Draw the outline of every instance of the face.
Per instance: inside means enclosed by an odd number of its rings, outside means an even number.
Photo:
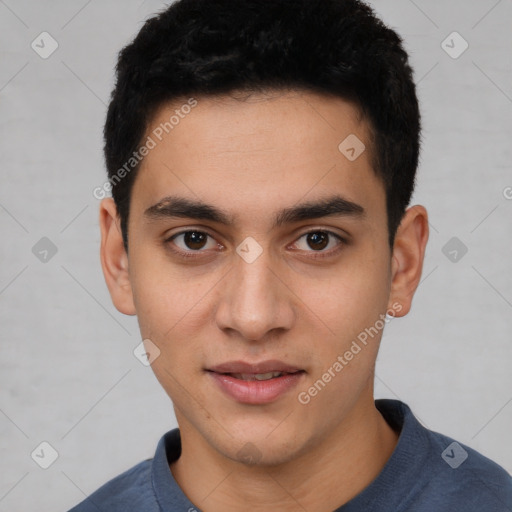
[[[388,241],[386,202],[383,185],[372,170],[367,126],[352,103],[299,91],[237,99],[231,97],[199,98],[194,108],[182,110],[177,103],[160,108],[147,134],[156,144],[145,157],[133,187],[128,228],[129,251],[125,267],[127,278],[122,291],[113,292],[114,302],[124,312],[138,316],[141,333],[150,354],[159,354],[152,364],[156,376],[172,400],[182,433],[233,460],[247,460],[247,450],[255,450],[262,463],[275,464],[288,461],[340,432],[355,417],[373,404],[373,370],[386,312],[400,316],[408,306],[392,289],[395,267]],[[338,147],[351,134],[367,147],[354,161],[360,146]],[[161,129],[177,109],[186,113],[167,133]],[[273,371],[284,373],[278,376],[262,375]]]

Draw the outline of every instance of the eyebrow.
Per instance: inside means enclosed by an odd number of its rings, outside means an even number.
[[[320,200],[303,203],[280,210],[275,216],[273,228],[302,221],[326,217],[342,217],[363,218],[367,215],[365,209],[360,205],[346,199],[339,195],[335,195]],[[229,226],[235,223],[236,218],[224,211],[204,202],[176,196],[168,196],[145,210],[144,216],[151,220],[157,220],[169,218],[187,218],[204,221],[209,221]]]

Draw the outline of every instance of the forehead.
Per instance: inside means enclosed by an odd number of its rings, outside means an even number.
[[[144,210],[168,196],[186,197],[221,206],[224,211],[233,210],[233,218],[251,220],[270,218],[275,211],[302,201],[311,201],[336,193],[377,213],[385,207],[384,188],[372,169],[369,130],[357,107],[343,99],[299,91],[254,94],[245,98],[228,96],[198,97],[192,102],[188,99],[159,107],[150,124],[145,137],[153,147],[144,158],[135,181],[132,197],[134,206]]]

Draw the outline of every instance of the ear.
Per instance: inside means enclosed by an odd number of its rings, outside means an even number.
[[[405,316],[410,310],[413,296],[420,282],[426,246],[429,235],[428,215],[426,209],[420,204],[407,209],[398,228],[393,248],[391,276],[391,288],[388,308],[397,312],[398,317]],[[397,302],[401,307],[401,309],[396,306]]]
[[[124,248],[119,219],[117,214],[117,210],[113,198],[106,198],[101,201],[99,219],[101,234],[101,241],[100,256],[104,277],[113,302],[118,311],[127,315],[136,315],[131,285],[129,278],[128,267],[128,256]]]

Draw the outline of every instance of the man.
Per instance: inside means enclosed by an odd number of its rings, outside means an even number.
[[[101,201],[101,260],[105,278],[116,309],[128,315],[137,315],[145,347],[156,376],[172,400],[179,427],[163,436],[152,460],[144,461],[100,488],[72,511],[312,511],[512,511],[512,480],[506,471],[470,448],[421,426],[405,403],[395,400],[373,400],[374,368],[383,328],[395,317],[407,315],[420,280],[428,232],[428,217],[424,206],[408,206],[413,191],[419,151],[420,117],[412,74],[400,37],[378,20],[370,8],[357,0],[180,0],[146,23],[134,41],[120,52],[114,89],[105,127],[105,155],[113,197]]]

